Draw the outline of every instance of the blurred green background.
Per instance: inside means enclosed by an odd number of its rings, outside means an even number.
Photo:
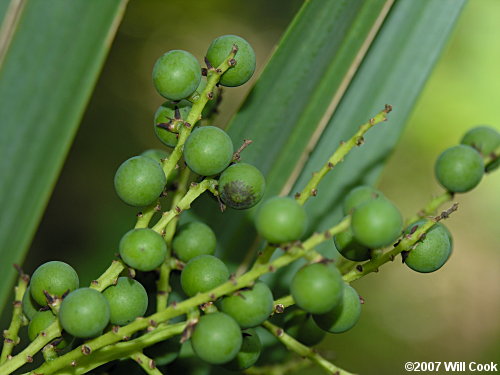
[[[25,264],[25,270],[30,273],[42,262],[55,259],[66,261],[79,269],[83,285],[96,277],[106,268],[121,236],[133,225],[135,210],[122,204],[113,191],[113,174],[122,161],[152,147],[162,147],[153,134],[152,115],[162,100],[151,85],[151,69],[157,57],[171,49],[187,49],[201,60],[210,41],[221,34],[238,34],[249,40],[256,50],[258,69],[262,68],[287,25],[302,2],[297,0],[243,2],[226,0],[194,1],[131,0],[76,138]],[[500,361],[500,230],[500,172],[486,178],[472,193],[455,198],[460,204],[459,210],[447,223],[455,238],[454,255],[442,270],[431,275],[416,274],[397,262],[354,284],[366,301],[360,323],[351,332],[330,337],[319,346],[326,356],[347,369],[362,374],[402,374],[405,361]],[[405,215],[411,215],[441,190],[433,177],[433,161],[443,149],[458,143],[465,130],[476,124],[490,124],[500,130],[500,2],[496,0],[470,0],[447,47],[416,106],[399,145],[390,160],[380,180],[380,188],[398,204]],[[251,85],[245,86],[225,92],[218,124],[224,125],[237,109]],[[317,373],[309,368],[304,373]]]

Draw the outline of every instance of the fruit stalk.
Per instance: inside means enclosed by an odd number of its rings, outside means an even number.
[[[14,347],[19,341],[18,333],[22,323],[22,300],[27,288],[29,281],[29,276],[25,274],[18,267],[19,275],[19,280],[17,285],[15,288],[15,295],[13,305],[13,310],[11,322],[8,329],[3,332],[4,338],[4,343],[1,354],[0,361],[0,365],[7,361],[11,354]]]
[[[296,353],[302,357],[307,358],[318,365],[330,374],[343,375],[353,375],[353,374],[336,366],[328,361],[313,349],[300,343],[291,336],[285,333],[283,329],[267,321],[266,321],[261,325],[265,328],[277,338],[288,349]]]
[[[162,375],[162,372],[156,368],[156,366],[153,360],[145,355],[140,351],[134,353],[129,357],[137,363],[138,363],[140,367],[144,370],[144,372],[150,375]]]
[[[143,211],[137,214],[137,219],[136,224],[134,228],[138,229],[139,228],[147,228],[155,212],[159,211],[161,208],[159,201],[157,201],[143,210]]]
[[[453,193],[446,191],[440,195],[435,197],[421,210],[415,215],[410,218],[406,222],[408,225],[420,219],[428,216],[435,215],[440,206],[452,200],[454,195]]]
[[[386,105],[384,109],[375,116],[361,126],[357,132],[346,142],[341,143],[341,144],[332,155],[326,163],[319,171],[315,172],[305,187],[301,192],[296,194],[297,201],[302,205],[312,196],[317,196],[317,188],[323,177],[337,165],[343,161],[345,157],[354,147],[362,145],[364,141],[363,137],[365,133],[375,125],[387,120],[387,115],[392,109],[391,105]]]
[[[111,264],[105,272],[96,280],[92,281],[90,287],[97,290],[101,292],[109,286],[111,285],[115,285],[120,274],[126,267],[124,263],[120,260],[113,260]]]

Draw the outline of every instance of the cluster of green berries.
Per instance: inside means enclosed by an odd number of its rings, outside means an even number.
[[[61,349],[71,342],[73,337],[86,339],[98,336],[111,325],[126,325],[145,313],[148,305],[148,299],[146,289],[137,281],[127,277],[119,277],[115,285],[108,286],[102,293],[93,288],[79,287],[79,278],[75,270],[69,265],[60,261],[51,261],[41,265],[34,271],[28,288],[22,300],[22,309],[24,314],[30,322],[28,328],[28,335],[31,341],[58,319],[64,332],[62,339],[58,344],[56,348]]]

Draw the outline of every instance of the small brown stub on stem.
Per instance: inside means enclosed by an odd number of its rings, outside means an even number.
[[[90,347],[86,345],[82,345],[81,350],[82,354],[85,355],[90,355],[92,351]]]
[[[311,196],[316,197],[318,193],[318,190],[316,189],[312,189],[311,192]]]
[[[283,313],[285,309],[283,304],[277,304],[275,307],[274,311],[279,314]]]
[[[357,265],[356,268],[357,271],[359,272],[363,272],[363,267],[361,265]]]

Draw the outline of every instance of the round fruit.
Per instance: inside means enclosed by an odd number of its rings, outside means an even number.
[[[394,242],[401,233],[403,222],[401,215],[397,207],[387,199],[381,197],[369,201],[357,207],[353,212],[351,226],[355,239],[361,244],[373,249],[387,246]]]
[[[190,297],[198,293],[210,290],[227,281],[229,277],[229,272],[225,264],[219,259],[211,255],[200,255],[190,260],[181,272],[181,286],[185,293]]]
[[[94,289],[88,288],[81,288],[72,292],[65,298],[61,304],[59,314],[59,319],[62,327],[65,331],[74,336],[80,338],[90,338],[100,335],[103,329],[108,325],[110,317],[110,310],[109,305],[106,299],[101,293]]]
[[[41,306],[36,302],[32,296],[30,291],[31,287],[28,287],[25,292],[23,296],[22,303],[22,310],[25,316],[30,320],[32,319],[34,315],[38,312]]]
[[[265,179],[261,172],[254,166],[246,163],[239,163],[231,166],[224,171],[220,176],[218,189],[222,200],[227,206],[236,209],[246,209],[254,206],[263,198],[265,187]]]
[[[198,322],[191,337],[191,342],[193,350],[198,357],[211,364],[223,364],[235,358],[242,345],[242,334],[238,325],[231,317],[223,313],[211,313],[201,317]]]
[[[234,87],[242,85],[250,79],[255,71],[256,63],[256,59],[254,51],[250,44],[244,39],[235,35],[224,35],[213,40],[208,49],[206,57],[212,66],[216,67],[223,63],[230,53],[234,45],[237,45],[238,50],[234,58],[237,62],[236,66],[229,68],[222,76],[219,83],[224,86]]]
[[[269,317],[273,310],[274,306],[274,302],[272,293],[268,286],[259,280],[252,288],[245,290],[241,290],[230,296],[223,298],[220,304],[220,310],[229,315],[239,324],[241,328],[245,328],[256,327],[265,321]]]
[[[39,311],[35,313],[29,324],[28,329],[28,336],[31,342],[38,336],[38,334],[50,326],[54,322],[56,321],[56,318],[50,309],[45,311]]]
[[[324,314],[318,315],[314,315],[313,318],[319,327],[331,333],[342,333],[352,328],[358,322],[361,312],[361,303],[358,295],[355,289],[348,285],[345,284],[343,296],[341,303],[332,310]]]
[[[149,149],[140,154],[142,155],[140,156],[145,156],[150,158],[156,161],[161,165],[162,160],[168,159],[170,155],[170,153],[164,150],[156,149]],[[178,174],[178,170],[176,167],[170,174],[167,181],[167,184],[170,184],[177,178]]]
[[[137,156],[129,159],[122,163],[115,174],[114,183],[115,189],[118,195],[126,204],[137,207],[146,206],[152,204],[162,193],[166,184],[165,175],[162,168],[159,163],[146,156]]]
[[[218,127],[210,126],[204,126],[194,130],[187,139],[184,148],[184,156],[186,163],[191,170],[199,175],[206,176],[215,175],[221,172],[228,166],[232,159],[233,153],[233,144],[231,139],[228,134]]]
[[[287,197],[273,197],[262,204],[257,214],[255,224],[259,234],[271,243],[278,244],[292,241],[299,240],[305,232],[307,228],[307,215],[305,209],[294,199]]]
[[[156,62],[154,66],[152,76],[154,85],[160,95],[168,99],[176,101],[183,99],[189,96],[195,91],[199,84],[201,79],[201,68],[197,60],[193,55],[186,51],[180,50],[172,50],[161,56]]]
[[[478,185],[484,173],[484,164],[481,155],[472,147],[465,145],[459,145],[446,149],[438,158],[435,165],[435,174],[440,184],[450,192],[456,192],[460,193],[469,191]]]
[[[119,277],[116,284],[105,289],[102,293],[109,303],[110,311],[110,323],[116,325],[125,325],[133,321],[138,317],[143,316],[146,311],[148,304],[148,296],[144,287],[136,280],[126,277]]]
[[[209,226],[201,222],[193,222],[182,225],[179,229],[173,240],[172,245],[174,251],[180,260],[187,262],[194,257],[205,254],[208,255],[214,255],[216,248],[216,238],[215,234]]]
[[[31,278],[30,287],[30,291],[32,296],[37,303],[43,306],[48,305],[44,291],[46,291],[53,296],[60,297],[67,292],[75,290],[79,287],[79,280],[78,275],[72,267],[66,263],[59,261],[49,261],[39,266],[34,272]]]
[[[348,229],[334,236],[334,242],[337,249],[343,257],[352,261],[358,262],[363,261],[370,259],[371,255],[371,249],[359,243],[354,237],[350,226]]]
[[[151,229],[145,228],[140,228],[138,229],[133,229],[126,233],[122,238],[119,245],[119,253],[124,262],[129,266],[140,271],[151,271],[160,266],[166,258],[167,246],[165,241],[161,235]]]
[[[486,126],[479,126],[469,130],[464,136],[461,141],[461,144],[470,146],[478,150],[481,154],[485,156],[493,152],[496,148],[500,146],[500,133],[494,129],[490,127]]]
[[[370,186],[366,185],[362,185],[356,187],[349,192],[345,198],[343,204],[343,211],[345,215],[352,213],[353,209],[366,202],[373,199],[383,196],[381,192],[374,188]]]
[[[182,120],[186,121],[193,104],[186,100],[182,100],[176,103],[169,101],[163,103],[157,110],[154,117],[154,129],[157,136],[162,143],[170,147],[175,147],[178,141],[177,134],[166,129],[158,126],[157,125],[162,123],[166,124],[175,118],[175,109],[177,106]]]
[[[255,364],[259,358],[262,348],[262,344],[258,335],[254,329],[249,329],[242,331],[243,340],[240,350],[234,359],[227,363],[222,366],[225,368],[234,371],[241,371],[249,368]]]
[[[144,354],[153,359],[157,366],[163,366],[168,364],[174,361],[179,355],[181,348],[180,337],[177,336],[157,343],[151,346],[144,349]]]
[[[318,327],[314,321],[311,314],[309,314],[301,310],[296,310],[286,316],[285,321],[285,332],[300,342],[307,346],[313,346],[321,342],[327,333]]]
[[[290,290],[292,296],[299,307],[308,312],[318,314],[326,313],[335,307],[341,301],[343,290],[343,283],[341,274],[335,266],[331,264],[318,263],[314,263],[301,268],[294,276],[291,283]]]
[[[408,252],[402,254],[405,264],[412,269],[418,272],[426,273],[433,272],[441,268],[448,259],[451,253],[451,244],[448,230],[440,223],[436,223],[426,234],[424,239],[417,244],[415,248]],[[419,220],[408,227],[405,233],[409,233],[416,226],[418,227],[424,224],[427,220]]]

